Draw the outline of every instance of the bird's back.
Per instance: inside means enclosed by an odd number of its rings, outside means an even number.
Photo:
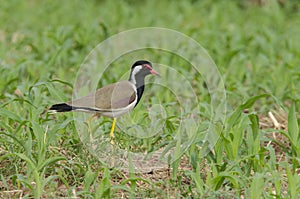
[[[94,108],[98,110],[107,110],[107,111],[111,110],[122,109],[133,103],[133,102],[137,100],[136,92],[136,88],[135,87],[131,82],[127,81],[121,81],[116,83],[105,86],[95,91],[95,92],[91,93],[84,97],[68,102],[68,104],[73,106],[76,107],[85,107]]]

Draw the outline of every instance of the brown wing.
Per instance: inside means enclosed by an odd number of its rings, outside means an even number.
[[[105,86],[86,96],[75,100],[68,103],[69,104],[76,107],[93,108],[99,109],[102,110],[107,110],[123,108],[127,106],[136,100],[136,93],[133,84],[128,81],[122,81],[116,83]]]

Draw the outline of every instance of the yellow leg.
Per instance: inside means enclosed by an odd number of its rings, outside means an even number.
[[[92,134],[91,123],[93,119],[94,115],[93,115],[86,120],[86,121],[89,133]]]
[[[111,142],[110,140],[111,144],[114,144],[114,131],[116,123],[116,118],[114,118],[110,133],[110,138]]]

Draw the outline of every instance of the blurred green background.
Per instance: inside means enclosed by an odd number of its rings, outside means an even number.
[[[0,5],[0,162],[0,197],[49,198],[55,197],[114,198],[118,197],[145,198],[175,198],[179,197],[200,198],[298,198],[300,189],[299,167],[300,141],[299,135],[300,63],[300,5],[298,0],[277,1],[273,0],[259,1],[243,0],[139,1],[132,0],[122,1],[37,1],[1,0]],[[108,169],[91,156],[79,139],[70,114],[50,116],[43,112],[54,103],[71,98],[73,84],[78,70],[85,57],[97,44],[115,34],[129,29],[143,27],[161,27],[173,29],[185,34],[198,42],[204,47],[215,62],[223,78],[227,93],[228,113],[224,129],[220,130],[221,139],[208,156],[202,157],[199,142],[194,142],[184,155],[189,169],[179,169],[178,164],[170,165],[168,172],[155,173],[151,175],[125,174],[117,170]],[[151,58],[154,62],[173,66],[192,81],[202,85],[203,81],[193,72],[185,61],[164,52],[154,54]],[[165,144],[172,143],[177,138],[172,134],[179,122],[170,117],[176,115],[176,110],[171,114],[164,131],[165,136],[157,137],[153,140],[135,140],[135,144],[147,148],[158,143]],[[118,80],[120,69],[116,68],[120,63],[129,67],[133,61],[120,58],[114,65],[115,71],[105,75],[99,84],[104,85]],[[154,90],[149,89],[143,104],[138,109],[145,110],[150,102],[158,98],[166,104],[174,102],[161,92],[154,95]],[[204,88],[198,92],[205,105],[209,106],[209,97]],[[269,111],[274,113],[281,126],[277,129],[268,116]],[[129,143],[133,140],[125,136],[119,136],[119,143]],[[109,129],[110,119],[103,119],[104,129]],[[200,118],[205,122],[205,117],[200,114]],[[147,56],[148,50],[141,53]],[[266,98],[260,94],[269,94]]]

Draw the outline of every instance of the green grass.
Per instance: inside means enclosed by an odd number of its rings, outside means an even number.
[[[1,1],[0,12],[0,192],[0,198],[41,198],[73,197],[86,198],[119,198],[123,196],[133,198],[241,198],[299,198],[300,194],[300,121],[299,117],[300,83],[300,5],[295,1],[286,1],[281,5],[272,0],[267,5],[255,6],[247,1],[184,1],[176,3],[169,1],[42,1]],[[139,27],[162,27],[176,30],[194,39],[205,48],[218,67],[226,89],[227,101],[227,112],[224,124],[211,122],[211,97],[204,84],[203,77],[194,70],[188,61],[174,54],[162,50],[146,49],[128,53],[115,60],[100,80],[99,86],[118,81],[136,59],[142,58],[174,68],[195,90],[199,105],[190,93],[184,91],[185,85],[176,81],[168,82],[169,87],[179,88],[176,96],[167,88],[154,83],[163,81],[171,74],[158,67],[154,68],[163,74],[161,80],[151,77],[142,100],[131,115],[121,118],[116,133],[116,143],[120,148],[137,152],[152,152],[173,147],[175,158],[170,157],[167,168],[147,173],[134,173],[132,164],[126,172],[117,168],[110,168],[98,159],[109,155],[104,153],[95,157],[91,151],[92,143],[84,142],[83,134],[108,139],[112,120],[108,118],[94,119],[89,125],[85,120],[77,122],[72,113],[52,115],[46,112],[50,105],[71,99],[77,73],[87,54],[98,44],[116,33]],[[125,133],[128,129],[140,133],[151,133],[155,125],[161,132],[149,138],[136,138]],[[207,129],[219,138],[211,150],[203,140]],[[282,126],[276,129],[268,116],[269,110],[274,114]],[[150,112],[151,104],[160,104],[164,111],[152,108]],[[78,123],[87,129],[84,133],[78,134]],[[180,105],[179,98],[185,102]],[[261,125],[267,120],[267,125]]]

